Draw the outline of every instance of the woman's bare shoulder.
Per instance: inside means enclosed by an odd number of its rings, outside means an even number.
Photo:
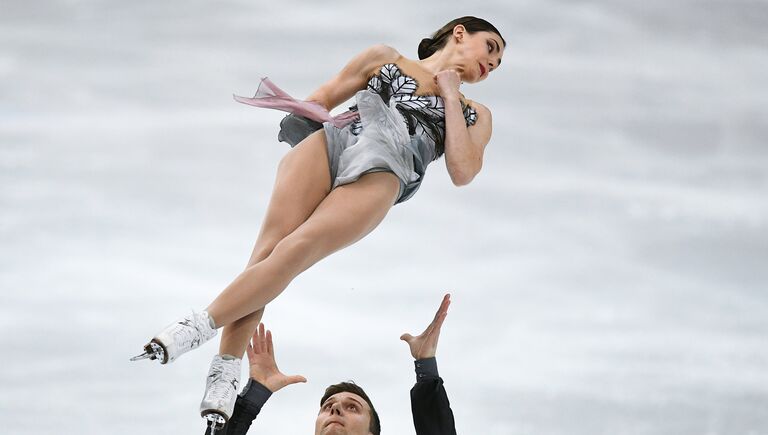
[[[402,55],[394,48],[390,46],[383,44],[378,44],[372,46],[368,48],[364,51],[373,63],[377,63],[381,65],[388,63],[392,63],[398,60]]]
[[[467,104],[473,108],[479,113],[481,112],[486,114],[490,114],[490,109],[484,105],[474,100],[471,100],[467,99]]]
[[[477,117],[478,123],[484,124],[486,122],[490,125],[492,122],[492,117],[490,109],[484,105],[476,101],[472,100],[466,100],[468,106],[469,106],[475,110]]]
[[[363,74],[366,80],[377,74],[382,66],[389,63],[395,63],[398,59],[402,57],[398,51],[391,47],[383,44],[378,44],[369,47],[361,52],[358,56],[360,60],[360,70]]]

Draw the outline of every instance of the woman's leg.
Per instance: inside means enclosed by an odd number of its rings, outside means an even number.
[[[309,136],[285,155],[279,164],[275,183],[268,208],[246,269],[267,258],[278,243],[305,221],[330,191],[330,178],[325,133],[321,130]],[[247,343],[261,320],[263,313],[263,308],[225,326],[222,331],[219,353],[232,355],[240,358],[244,354]],[[215,322],[220,325],[220,320],[213,316]]]
[[[399,181],[392,173],[378,172],[365,175],[356,182],[333,189],[304,223],[278,243],[267,258],[243,271],[213,302],[207,309],[216,321],[226,325],[259,310],[283,291],[294,277],[328,255],[357,241],[374,229],[381,221],[392,206],[399,192]]]

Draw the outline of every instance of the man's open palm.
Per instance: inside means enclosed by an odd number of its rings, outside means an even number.
[[[247,349],[247,353],[250,367],[250,377],[263,385],[273,392],[275,392],[288,385],[300,382],[307,382],[303,376],[288,376],[281,373],[276,364],[274,356],[274,350],[271,331],[265,331],[264,323],[260,323]]]
[[[400,339],[406,341],[409,345],[412,356],[416,359],[423,359],[430,358],[435,356],[441,327],[447,315],[447,311],[450,304],[450,294],[446,294],[443,299],[432,321],[422,333],[415,337],[407,333],[401,335]]]

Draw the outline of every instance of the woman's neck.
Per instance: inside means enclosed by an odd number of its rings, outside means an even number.
[[[423,68],[430,72],[434,75],[443,70],[455,68],[455,66],[451,59],[451,54],[445,50],[439,50],[426,59],[420,60],[418,62],[421,66]]]

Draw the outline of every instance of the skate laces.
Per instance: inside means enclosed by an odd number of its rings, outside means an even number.
[[[199,346],[213,335],[215,335],[215,329],[212,335],[209,320],[206,312],[198,313],[193,311],[190,316],[186,317],[176,323],[170,332],[174,342],[181,348],[186,348],[193,349]]]
[[[217,357],[211,367],[208,377],[209,388],[206,395],[209,402],[213,401],[222,400],[229,402],[237,390],[239,382],[240,370],[240,359],[229,360],[225,360],[220,357]]]

